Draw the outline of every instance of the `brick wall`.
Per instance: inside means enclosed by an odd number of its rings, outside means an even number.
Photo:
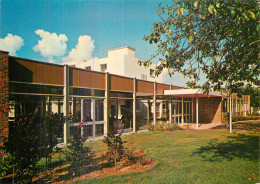
[[[212,97],[206,98],[208,97],[202,97],[204,98],[199,98],[199,123],[221,123],[221,97]],[[196,121],[196,98],[194,98],[193,105],[193,117],[195,123]]]
[[[0,51],[0,148],[3,144],[4,139],[8,137],[9,131],[8,117],[9,109],[9,83],[8,56],[8,52],[6,52]],[[3,153],[3,151],[1,148],[0,150],[0,155],[4,154]]]

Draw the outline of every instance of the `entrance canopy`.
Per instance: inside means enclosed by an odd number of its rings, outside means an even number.
[[[220,92],[217,92],[211,91],[207,94],[202,91],[204,90],[198,89],[178,89],[176,90],[164,90],[164,95],[172,96],[176,96],[191,97],[224,97],[227,95]]]

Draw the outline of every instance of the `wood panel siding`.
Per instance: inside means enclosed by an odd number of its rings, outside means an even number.
[[[9,67],[10,65],[9,75],[10,81],[24,82],[40,84],[59,85],[64,85],[64,67],[62,66],[51,64],[50,63],[38,62],[31,60],[24,60],[19,58],[13,57],[9,57]]]
[[[153,94],[154,92],[154,82],[143,81],[141,80],[137,80],[137,92],[142,93],[149,93]]]
[[[113,91],[131,92],[133,92],[133,85],[134,79],[130,78],[123,77],[114,75],[110,75],[110,90]]]
[[[98,89],[105,89],[105,74],[91,71],[87,71],[80,69],[74,68],[70,68],[70,86],[75,87],[89,88]]]
[[[156,86],[157,84],[157,88],[156,93],[162,95],[164,94],[164,90],[170,90],[170,85],[165,84],[161,84],[157,83]]]

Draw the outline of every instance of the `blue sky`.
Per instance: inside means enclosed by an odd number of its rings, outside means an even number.
[[[159,19],[156,12],[156,9],[160,1],[156,0],[86,0],[39,0],[35,1],[29,0],[1,0],[1,27],[0,38],[4,38],[9,33],[20,36],[24,41],[24,45],[16,52],[18,56],[46,61],[48,59],[41,56],[40,52],[36,52],[32,49],[37,43],[40,37],[34,33],[38,29],[42,29],[47,32],[59,34],[64,34],[68,37],[66,55],[77,43],[78,37],[82,35],[89,35],[94,41],[95,49],[92,56],[99,57],[103,57],[107,55],[106,50],[127,45],[136,48],[136,57],[143,59],[148,59],[156,47],[150,45],[146,42],[142,40],[143,36],[149,34],[152,28],[153,22],[158,21]],[[61,62],[57,60],[56,62]]]
[[[150,45],[143,40],[144,35],[149,35],[153,27],[153,23],[160,20],[157,14],[156,10],[160,2],[164,4],[172,2],[169,0],[0,0],[0,50],[11,50],[10,55],[43,61],[59,63],[75,59],[74,55],[80,55],[79,52],[85,49],[87,54],[82,54],[79,59],[83,59],[87,60],[94,57],[99,58],[106,57],[108,48],[109,49],[125,46],[135,47],[136,51],[136,57],[140,59],[149,59],[156,49],[156,45]],[[182,76],[176,76],[175,78],[179,85],[185,85]],[[155,64],[159,60],[153,60]],[[38,41],[42,41],[41,46]]]

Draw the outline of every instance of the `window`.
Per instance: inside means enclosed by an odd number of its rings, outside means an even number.
[[[141,74],[141,80],[147,80],[147,75],[143,74]]]
[[[99,65],[101,66],[101,72],[106,72],[107,68],[107,64],[103,64]]]
[[[155,77],[154,73],[154,69],[150,69],[150,75],[151,77]]]
[[[87,71],[91,71],[91,66],[87,66],[86,69]]]

